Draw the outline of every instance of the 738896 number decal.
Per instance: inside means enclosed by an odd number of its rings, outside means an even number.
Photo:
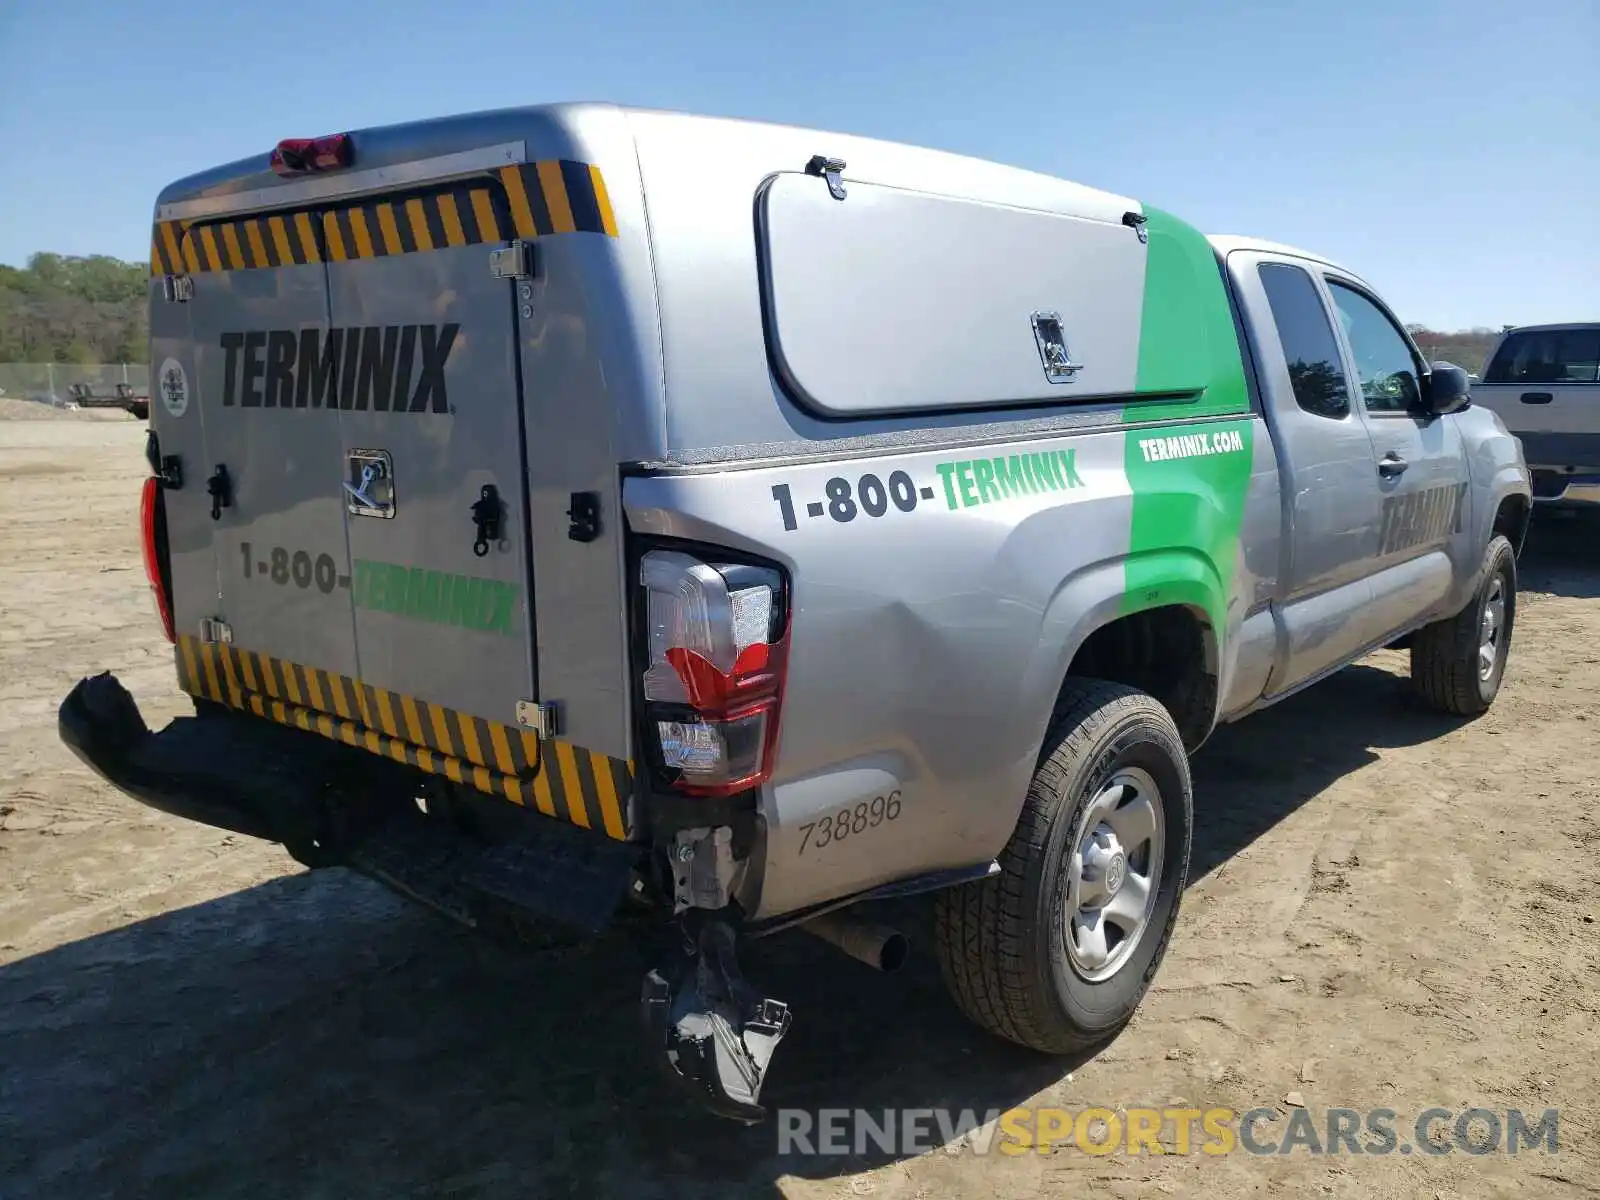
[[[836,842],[841,842],[897,819],[902,810],[901,791],[895,790],[888,795],[858,802],[852,807],[846,807],[799,827],[803,835],[798,854],[803,855],[810,850],[818,850]]]

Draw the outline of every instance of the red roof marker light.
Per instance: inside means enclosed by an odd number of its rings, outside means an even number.
[[[347,167],[352,161],[353,151],[349,134],[343,133],[308,139],[300,138],[283,139],[273,151],[269,159],[272,170],[280,176],[289,177],[310,173]]]

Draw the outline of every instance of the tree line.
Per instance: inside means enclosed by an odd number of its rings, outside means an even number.
[[[1485,368],[1487,357],[1500,336],[1500,331],[1484,327],[1453,331],[1441,331],[1419,324],[1408,324],[1407,328],[1427,361],[1447,361],[1472,373],[1481,375]]]
[[[103,255],[80,257],[41,252],[33,255],[22,269],[0,264],[0,362],[111,363],[143,363],[148,355],[148,317],[146,309],[147,265]]]

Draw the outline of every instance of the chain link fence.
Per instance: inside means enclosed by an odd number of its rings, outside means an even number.
[[[54,404],[64,404],[72,400],[76,385],[86,385],[94,395],[108,397],[116,394],[119,385],[128,385],[136,396],[149,396],[150,370],[148,364],[127,364],[0,363],[0,395],[16,399],[28,399]]]

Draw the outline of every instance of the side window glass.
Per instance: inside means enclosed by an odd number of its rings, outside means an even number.
[[[1597,366],[1600,362],[1600,330],[1530,330],[1509,335],[1497,350],[1485,376],[1485,383],[1550,384],[1597,381]]]
[[[1386,314],[1361,293],[1330,279],[1328,283],[1343,327],[1351,345],[1365,405],[1369,412],[1406,412],[1420,405],[1420,368],[1407,342]]]
[[[1331,324],[1311,277],[1302,269],[1287,264],[1263,263],[1258,269],[1285,356],[1296,402],[1307,412],[1329,418],[1341,418],[1349,413],[1348,387]]]
[[[1558,373],[1560,382],[1600,382],[1600,330],[1570,330],[1562,332],[1558,357]]]
[[[1497,384],[1533,382],[1536,364],[1541,361],[1541,336],[1535,332],[1513,333],[1502,341],[1484,375],[1484,382]]]

